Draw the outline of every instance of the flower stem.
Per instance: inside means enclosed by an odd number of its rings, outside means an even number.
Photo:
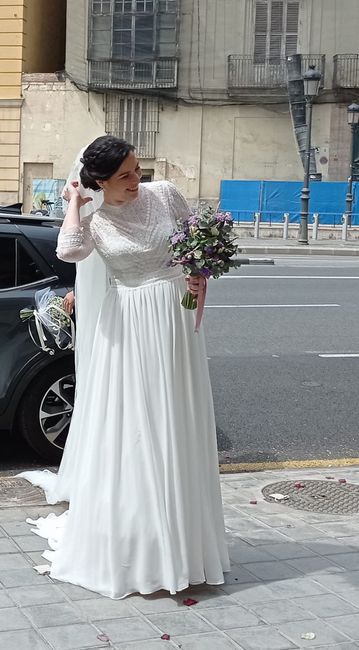
[[[182,306],[187,309],[193,310],[197,308],[197,299],[190,291],[186,291],[183,298],[181,302]]]

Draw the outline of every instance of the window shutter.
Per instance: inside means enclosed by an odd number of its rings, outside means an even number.
[[[268,21],[268,6],[267,2],[257,1],[256,4],[255,27],[254,63],[261,63],[265,62],[266,58],[267,41]]]
[[[297,34],[298,30],[299,16],[299,2],[289,2],[287,8],[287,20],[286,29],[287,33],[293,34]]]

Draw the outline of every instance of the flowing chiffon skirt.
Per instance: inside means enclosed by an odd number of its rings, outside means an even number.
[[[34,532],[49,539],[51,550],[43,555],[52,562],[50,575],[54,578],[81,586],[113,598],[121,598],[136,591],[146,595],[163,588],[172,594],[197,583],[222,584],[223,572],[229,570],[220,490],[213,404],[203,332],[194,334],[194,314],[179,305],[185,289],[183,276],[157,281],[136,287],[125,287],[114,280],[105,297],[96,327],[91,356],[87,363],[86,377],[80,377],[70,431],[59,473],[43,472],[26,472],[19,475],[44,489],[49,503],[69,500],[69,510],[59,517],[52,515],[36,521]]]

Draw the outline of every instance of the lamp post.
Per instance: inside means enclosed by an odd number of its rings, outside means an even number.
[[[315,65],[310,65],[308,70],[303,74],[304,90],[304,94],[306,102],[307,120],[307,132],[305,156],[304,175],[304,182],[301,194],[301,217],[298,242],[302,244],[308,244],[308,223],[309,209],[310,191],[309,187],[310,175],[311,147],[312,115],[312,110],[314,98],[319,94],[320,83],[322,76],[319,70],[316,70]]]
[[[347,110],[348,123],[351,128],[352,133],[351,142],[350,170],[350,174],[348,180],[348,185],[346,199],[346,212],[348,220],[348,226],[351,226],[352,219],[353,201],[353,180],[354,164],[355,142],[355,136],[357,128],[359,124],[359,105],[355,103],[352,103]]]

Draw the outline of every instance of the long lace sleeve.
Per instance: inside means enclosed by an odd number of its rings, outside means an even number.
[[[93,250],[95,245],[90,229],[90,220],[86,218],[81,221],[81,225],[68,228],[62,226],[59,233],[58,237],[56,253],[58,258],[67,262],[78,262],[88,257]]]
[[[173,183],[166,181],[167,186],[169,195],[169,204],[172,218],[174,222],[183,220],[188,218],[191,213],[190,209],[185,199]]]

